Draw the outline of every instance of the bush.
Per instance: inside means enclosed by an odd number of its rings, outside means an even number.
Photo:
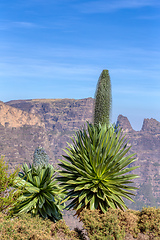
[[[8,212],[9,208],[14,205],[15,202],[18,197],[18,194],[17,196],[14,187],[13,189],[13,184],[18,174],[19,170],[18,166],[13,173],[12,171],[12,173],[8,171],[8,165],[4,160],[4,156],[1,156],[0,161],[0,212],[2,212],[3,211]]]
[[[160,209],[152,208],[154,207],[151,207],[147,208],[143,208],[139,215],[138,227],[142,233],[152,234],[152,236],[159,236],[160,238]]]
[[[140,212],[136,211],[130,210],[125,211],[117,210],[118,219],[119,221],[119,227],[120,225],[121,229],[124,229],[126,233],[130,234],[134,237],[137,237],[137,234],[141,231],[138,228],[138,213]]]
[[[113,209],[109,208],[107,213],[102,214],[97,210],[90,210],[86,209],[81,212],[80,218],[83,223],[85,229],[87,230],[90,240],[118,240],[125,239],[125,235],[129,235],[136,238],[142,239],[138,237],[146,235],[149,237],[146,239],[160,239],[160,209],[152,208],[145,208],[140,212],[131,210],[123,211],[119,209]]]
[[[123,240],[125,235],[125,233],[124,229],[120,227],[119,221],[117,217],[117,211],[110,208],[107,213],[103,214],[102,214],[97,210],[91,210],[85,209],[81,212],[80,217],[80,218],[84,225],[84,228],[87,230],[90,240]]]
[[[76,232],[72,231],[69,230],[64,221],[60,220],[58,223],[54,223],[49,220],[44,220],[37,215],[37,216],[33,217],[32,218],[30,214],[25,214],[15,218],[10,219],[6,219],[4,218],[4,214],[0,213],[0,239],[3,240],[51,240],[55,239],[72,240],[76,240]]]

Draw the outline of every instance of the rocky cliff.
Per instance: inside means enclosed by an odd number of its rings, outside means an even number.
[[[70,138],[74,133],[78,129],[85,124],[86,121],[92,121],[92,117],[93,99],[91,98],[84,99],[77,100],[73,99],[42,99],[28,100],[24,101],[24,100],[11,101],[6,103],[8,105],[26,112],[32,114],[39,116],[45,125],[45,131],[43,131],[47,136],[49,142],[48,146],[50,154],[50,160],[52,164],[55,164],[64,152],[63,153],[63,149],[67,146],[66,142],[70,142]],[[41,143],[42,147],[45,144]]]
[[[5,160],[9,160],[10,166],[12,168],[16,165],[25,162],[31,162],[34,151],[37,146],[43,146],[50,157],[50,161],[54,166],[63,153],[63,149],[67,146],[66,141],[70,142],[70,136],[87,121],[92,122],[92,113],[94,100],[91,98],[77,100],[73,99],[46,99],[24,100],[18,100],[5,103],[0,102],[1,109],[0,110],[0,154],[6,156]],[[143,125],[141,131],[134,131],[127,117],[119,115],[117,121],[117,125],[122,128],[127,137],[130,141],[129,144],[133,146],[130,151],[136,153],[137,162],[135,164],[141,167],[134,171],[141,177],[136,180],[136,184],[139,189],[135,198],[137,204],[132,204],[128,203],[129,207],[136,209],[140,208],[145,205],[160,206],[160,150],[160,123],[154,119],[144,119]]]
[[[154,119],[144,119],[141,131],[134,131],[131,126],[127,118],[121,115],[119,115],[117,122],[126,134],[127,139],[130,140],[129,144],[132,145],[131,152],[136,153],[137,160],[135,164],[141,167],[134,171],[141,177],[135,181],[139,189],[137,192],[137,196],[134,198],[136,202],[136,207],[135,204],[129,204],[131,208],[139,209],[143,206],[148,205],[156,206],[160,206],[160,122]]]
[[[21,127],[25,125],[38,126],[43,127],[45,126],[40,117],[34,114],[26,112],[16,108],[10,106],[5,104],[2,102],[0,102],[0,124],[4,127],[11,127],[9,128],[16,127]]]

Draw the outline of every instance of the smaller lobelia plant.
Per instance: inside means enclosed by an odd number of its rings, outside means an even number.
[[[43,219],[48,218],[54,222],[58,221],[58,220],[62,219],[62,215],[61,211],[64,209],[64,204],[61,204],[62,199],[64,196],[61,189],[58,184],[58,183],[55,179],[55,171],[53,167],[48,162],[48,157],[43,148],[39,148],[35,150],[33,164],[29,166],[27,164],[23,164],[22,171],[19,175],[15,182],[15,187],[19,188],[20,193],[21,191],[21,196],[19,197],[17,202],[12,210],[14,214],[31,213],[33,215],[39,214]],[[41,154],[42,152],[42,156],[40,156]]]

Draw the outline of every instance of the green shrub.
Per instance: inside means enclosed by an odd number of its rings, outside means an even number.
[[[90,240],[123,240],[125,235],[125,233],[124,229],[120,227],[119,221],[117,217],[117,211],[116,211],[112,209],[108,209],[108,212],[104,213],[106,214],[102,214],[97,210],[91,210],[85,209],[81,212],[80,217],[80,218],[83,223],[85,229],[87,230]]]
[[[4,157],[3,155],[0,159],[0,212],[3,211],[8,212],[10,207],[12,207],[15,203],[18,196],[16,193],[14,188],[13,187],[14,182],[18,174],[19,170],[19,168],[17,167],[14,172],[12,172],[8,171],[8,164],[4,161]]]
[[[133,237],[139,239],[139,234],[143,234],[147,236],[147,239],[153,239],[157,240],[160,239],[160,209],[152,208],[144,208],[141,212],[132,210],[123,211],[119,209],[110,209],[104,214],[100,214],[99,210],[92,210],[84,209],[80,214],[80,219],[83,223],[84,228],[87,230],[90,240],[117,240],[124,239],[125,235],[129,234]]]
[[[22,214],[22,215],[15,218],[9,219],[5,219],[5,215],[1,213],[0,214],[0,239],[3,240],[50,240],[57,239],[62,240],[60,239],[69,240],[73,240],[80,239],[75,236],[77,236],[76,232],[72,231],[69,230],[64,221],[60,220],[59,222],[55,223],[54,223],[49,220],[50,219],[44,220],[38,216],[33,217],[29,214]]]
[[[139,214],[138,227],[142,233],[152,234],[154,236],[158,236],[160,239],[160,208],[158,209],[151,207],[147,208],[143,208],[141,212]]]
[[[119,224],[120,228],[125,230],[125,233],[131,234],[132,236],[136,238],[138,233],[141,231],[138,228],[138,215],[139,213],[140,212],[131,210],[123,211],[117,209],[117,217],[119,221]]]

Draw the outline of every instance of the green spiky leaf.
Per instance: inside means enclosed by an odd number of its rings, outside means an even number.
[[[53,176],[55,172],[52,166],[48,165],[44,166],[38,166],[36,169],[33,164],[30,168],[25,163],[22,169],[24,174],[20,174],[16,179],[15,183],[15,187],[19,188],[19,192],[21,189],[21,196],[19,197],[17,202],[13,208],[13,213],[16,214],[26,213],[29,212],[33,214],[33,215],[38,214],[44,218],[48,217],[54,222],[62,218],[61,210],[64,208],[64,204],[60,204],[65,195],[62,190]]]
[[[60,175],[57,179],[67,192],[66,199],[72,200],[67,207],[75,209],[78,215],[84,208],[93,209],[98,209],[102,212],[106,212],[108,208],[116,208],[125,209],[127,208],[122,198],[128,199],[132,201],[133,192],[136,188],[131,186],[131,180],[139,176],[129,173],[138,167],[133,166],[129,167],[127,166],[135,161],[134,154],[127,155],[130,149],[131,148],[127,146],[125,137],[122,136],[121,130],[115,130],[113,125],[107,127],[105,124],[102,126],[97,127],[92,124],[87,123],[87,128],[85,127],[77,132],[74,138],[72,138],[72,143],[65,153],[69,154],[63,157],[68,161],[62,160],[59,165],[61,166]]]

